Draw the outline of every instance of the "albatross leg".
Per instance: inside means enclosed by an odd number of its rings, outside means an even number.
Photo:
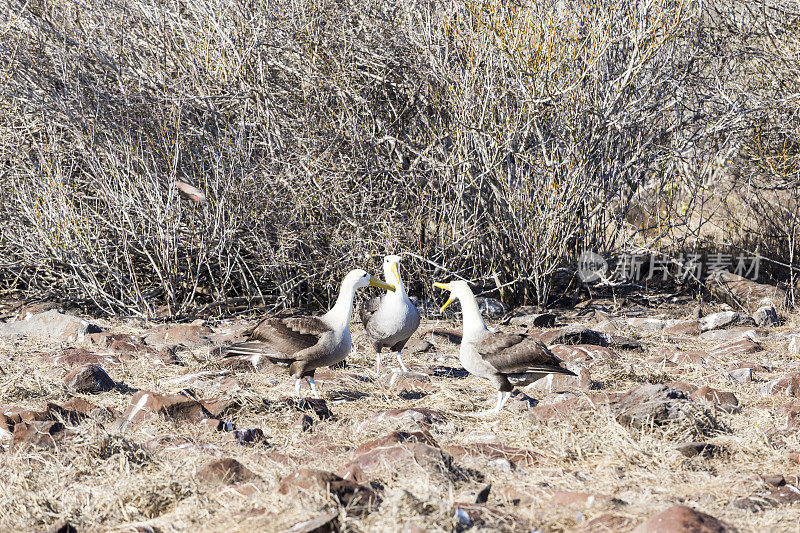
[[[504,392],[499,392],[498,403],[497,407],[495,412],[498,413],[504,406],[510,397],[511,395],[511,391],[508,391]]]
[[[382,355],[380,351],[377,352],[376,372],[377,375],[380,376],[381,361]]]
[[[485,417],[495,415],[499,413],[499,412],[508,400],[512,392],[506,392],[498,391],[498,398],[497,403],[495,407],[491,409],[482,411],[474,414],[474,416],[479,417]]]
[[[300,398],[301,394],[301,388],[302,380],[300,379],[296,379],[295,384],[295,390],[298,398]]]
[[[309,381],[310,381],[310,385],[314,395],[317,399],[321,398],[321,397],[318,391],[316,383],[313,376],[310,376]]]
[[[404,372],[408,372],[408,368],[405,365],[402,358],[402,354],[401,350],[398,350],[397,354],[397,358],[400,365],[402,371]]]

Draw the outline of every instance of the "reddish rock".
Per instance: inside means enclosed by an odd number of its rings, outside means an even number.
[[[800,373],[795,373],[761,384],[759,390],[762,395],[782,395],[792,397],[800,397]]]
[[[434,347],[431,343],[426,340],[422,339],[416,339],[407,343],[403,350],[407,354],[415,354],[424,353],[429,351]]]
[[[144,333],[144,342],[149,346],[159,345],[172,346],[181,346],[187,348],[192,348],[204,345],[210,344],[209,336],[213,334],[213,330],[207,327],[196,324],[180,324],[163,326]]]
[[[49,359],[58,366],[70,369],[75,367],[82,366],[89,364],[102,365],[119,363],[121,359],[112,355],[103,355],[91,353],[81,348],[69,348],[64,350],[59,354]]]
[[[378,448],[390,447],[397,444],[407,442],[419,442],[435,447],[439,446],[428,431],[424,431],[406,432],[402,431],[395,431],[383,436],[363,443],[354,449],[354,455],[360,455]]]
[[[431,327],[421,331],[420,332],[421,335],[434,335],[443,338],[452,343],[456,344],[460,344],[462,339],[462,333],[460,328],[456,329],[456,328]]]
[[[588,369],[584,367],[580,367],[576,368],[572,365],[571,369],[578,374],[573,376],[562,374],[550,374],[532,383],[530,387],[541,392],[546,393],[559,392],[573,390],[582,390],[587,391],[591,389],[592,383]]]
[[[311,431],[313,427],[314,423],[314,419],[307,414],[303,413],[299,417],[297,421],[292,426],[303,432]]]
[[[20,422],[15,424],[9,450],[27,449],[32,447],[49,448],[54,448],[58,442],[62,440],[64,427],[62,423],[49,420],[44,421]]]
[[[383,470],[390,472],[403,472],[408,476],[423,475],[438,475],[450,480],[463,479],[465,474],[454,464],[451,456],[439,448],[420,442],[407,441],[392,446],[375,448],[362,454],[358,454],[348,466],[354,465],[359,467],[363,472],[368,473]]]
[[[115,383],[101,367],[96,365],[91,364],[75,368],[64,377],[63,382],[69,388],[78,392],[87,393],[97,393],[112,390],[116,387]]]
[[[3,414],[7,424],[11,429],[15,425],[22,422],[27,423],[50,420],[52,419],[52,414],[49,410],[39,411],[30,409],[23,407],[7,407],[3,409]]]
[[[81,398],[71,398],[71,399],[59,405],[58,404],[47,403],[47,410],[51,415],[52,418],[59,418],[69,423],[73,424],[77,423],[86,418],[91,418],[102,423],[106,423],[119,416],[119,412],[112,408],[103,407],[96,405]]]
[[[403,408],[399,409],[385,410],[375,412],[365,421],[360,424],[359,432],[367,428],[387,424],[399,427],[412,426],[430,426],[443,425],[446,421],[445,415],[440,412],[424,408]]]
[[[699,320],[684,320],[664,328],[663,333],[667,335],[686,336],[699,336],[702,330]]]
[[[662,512],[653,516],[635,529],[631,533],[733,533],[736,529],[710,515],[692,509],[682,505],[675,505]]]
[[[258,480],[260,478],[238,461],[232,458],[224,458],[212,462],[206,465],[197,472],[197,477],[203,481],[209,483],[221,483],[230,485]]]
[[[757,338],[767,336],[764,331],[746,327],[741,327],[732,329],[708,331],[703,333],[698,337],[702,340],[722,342],[739,340],[745,338],[750,339],[755,341]]]
[[[129,408],[114,423],[112,428],[125,431],[131,424],[135,424],[148,418],[154,414],[159,414],[167,418],[177,421],[186,421],[197,423],[206,418],[216,418],[200,402],[181,394],[174,394],[164,395],[148,391],[139,391],[131,398]]]
[[[620,531],[628,531],[636,524],[637,520],[629,517],[606,513],[600,515],[586,523],[581,531],[584,533],[607,533]]]
[[[761,345],[748,338],[743,338],[735,341],[719,345],[710,351],[709,355],[718,358],[749,354],[763,351]]]
[[[278,489],[281,494],[294,494],[306,492],[326,492],[335,498],[339,504],[349,506],[350,509],[362,507],[371,507],[379,503],[379,498],[373,489],[359,484],[352,480],[343,478],[331,472],[313,469],[301,469],[283,478]]]
[[[786,305],[787,299],[787,293],[778,287],[766,284],[761,284],[730,272],[719,271],[709,276],[706,281],[706,285],[709,291],[718,299],[725,302],[734,307],[742,306],[750,312],[754,312],[768,300],[775,306],[780,308]]]
[[[685,351],[673,349],[663,349],[658,352],[660,356],[663,356],[665,360],[672,362],[679,365],[684,364],[693,364],[704,365],[709,357],[708,353],[704,351]]]
[[[658,426],[666,424],[673,420],[683,418],[686,404],[690,403],[685,392],[658,384],[647,384],[635,388],[624,395],[612,406],[618,421],[623,425],[638,429],[645,429],[654,425]]]
[[[111,351],[115,353],[128,355],[135,354],[139,352],[149,351],[149,349],[145,344],[141,337],[134,336],[126,334],[103,332],[89,334],[86,337],[86,341],[91,344]]]
[[[619,502],[614,497],[607,495],[581,492],[555,491],[551,498],[550,503],[554,505],[579,508],[605,507],[613,503]]]
[[[606,405],[616,400],[619,395],[615,394],[589,393],[590,394],[569,398],[556,403],[546,404],[540,404],[530,409],[530,416],[536,421],[546,421],[570,416],[584,412],[596,410],[599,406]]]
[[[219,398],[215,399],[206,399],[198,400],[206,411],[214,418],[219,418],[232,412],[240,407],[240,403],[232,398]]]
[[[464,445],[450,446],[443,447],[442,449],[454,457],[462,457],[466,456],[475,457],[485,457],[491,459],[505,459],[514,464],[522,466],[529,466],[540,462],[542,456],[532,451],[500,444],[492,443],[473,443]]]
[[[591,345],[571,345],[557,344],[550,347],[550,350],[558,357],[566,362],[580,363],[590,368],[600,363],[612,364],[617,361],[619,357],[616,352],[606,347]]]
[[[430,376],[414,372],[401,372],[395,371],[383,375],[382,382],[391,390],[401,393],[429,393],[437,389],[430,383]]]
[[[351,480],[359,484],[365,484],[369,482],[368,478],[361,468],[357,465],[353,464],[349,464],[335,473],[341,477],[341,478],[347,480]]]
[[[721,391],[707,386],[703,386],[689,395],[689,398],[696,401],[703,401],[714,404],[724,411],[730,413],[738,413],[741,409],[739,402],[734,393],[727,391]]]
[[[696,385],[695,385],[680,381],[675,382],[671,382],[666,384],[668,386],[676,389],[681,390],[687,393],[691,393],[699,389]]]
[[[787,457],[789,461],[796,464],[800,464],[800,451],[793,451],[788,454]]]

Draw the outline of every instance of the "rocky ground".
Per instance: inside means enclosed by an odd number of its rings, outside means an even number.
[[[5,303],[4,323],[0,326],[0,435],[5,451],[0,476],[0,530],[121,531],[587,531],[800,531],[800,355],[800,317],[785,312],[777,325],[763,308],[754,318],[720,304],[698,304],[687,297],[651,296],[621,300],[597,298],[545,315],[525,314],[525,308],[490,321],[494,327],[531,331],[542,338],[579,376],[541,380],[516,394],[497,418],[476,418],[473,413],[494,406],[496,395],[488,382],[466,375],[457,359],[457,320],[426,320],[408,347],[409,374],[388,371],[376,379],[373,356],[358,325],[353,326],[355,345],[346,367],[317,372],[324,400],[294,399],[292,384],[281,367],[254,369],[240,362],[219,364],[218,348],[239,339],[248,321],[227,321],[156,325],[134,320],[107,321],[61,313],[53,304]]]

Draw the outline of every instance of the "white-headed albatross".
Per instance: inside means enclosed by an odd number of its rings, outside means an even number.
[[[554,373],[574,375],[574,373],[560,366],[561,360],[556,356],[540,341],[526,334],[516,333],[492,332],[486,326],[482,318],[475,297],[466,281],[455,281],[450,283],[434,283],[435,287],[450,291],[449,300],[442,306],[441,312],[456,299],[460,301],[462,309],[462,339],[460,347],[460,362],[465,369],[472,374],[490,380],[498,390],[497,407],[479,414],[495,414],[500,411],[510,396],[514,386],[522,386]]]
[[[351,348],[350,322],[355,292],[358,288],[369,286],[394,291],[395,287],[372,277],[365,270],[357,269],[348,273],[343,280],[335,305],[326,313],[320,317],[308,316],[264,319],[254,328],[247,341],[230,346],[223,352],[225,357],[240,357],[248,359],[256,366],[264,358],[274,363],[287,365],[290,375],[296,379],[295,388],[299,397],[302,379],[308,376],[315,397],[320,397],[313,377],[316,368],[333,365],[345,359]]]
[[[420,325],[420,316],[416,307],[407,295],[399,271],[399,263],[402,258],[396,255],[389,255],[384,258],[383,266],[385,279],[395,285],[396,290],[368,300],[361,306],[360,313],[361,320],[368,336],[377,354],[376,374],[380,374],[382,348],[387,347],[396,352],[401,369],[405,372],[407,369],[402,359],[402,350],[407,341]]]

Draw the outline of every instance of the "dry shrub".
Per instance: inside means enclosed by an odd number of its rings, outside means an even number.
[[[736,120],[726,120],[736,104],[717,92],[709,73],[720,60],[698,44],[718,28],[697,3],[674,0],[607,2],[514,2],[460,0],[404,2],[289,0],[260,4],[214,0],[167,1],[147,4],[110,1],[31,3],[14,0],[0,19],[1,118],[0,123],[0,267],[3,286],[31,295],[68,297],[113,314],[188,316],[201,307],[226,313],[240,305],[317,306],[326,304],[344,272],[356,265],[375,268],[371,255],[401,250],[427,259],[407,266],[409,279],[427,279],[439,266],[499,292],[509,302],[547,301],[554,274],[584,248],[615,249],[644,228],[654,244],[686,219],[710,166],[737,145]],[[173,182],[193,183],[208,197],[207,205],[180,198]],[[629,224],[631,210],[649,211],[656,204],[654,229]]]

